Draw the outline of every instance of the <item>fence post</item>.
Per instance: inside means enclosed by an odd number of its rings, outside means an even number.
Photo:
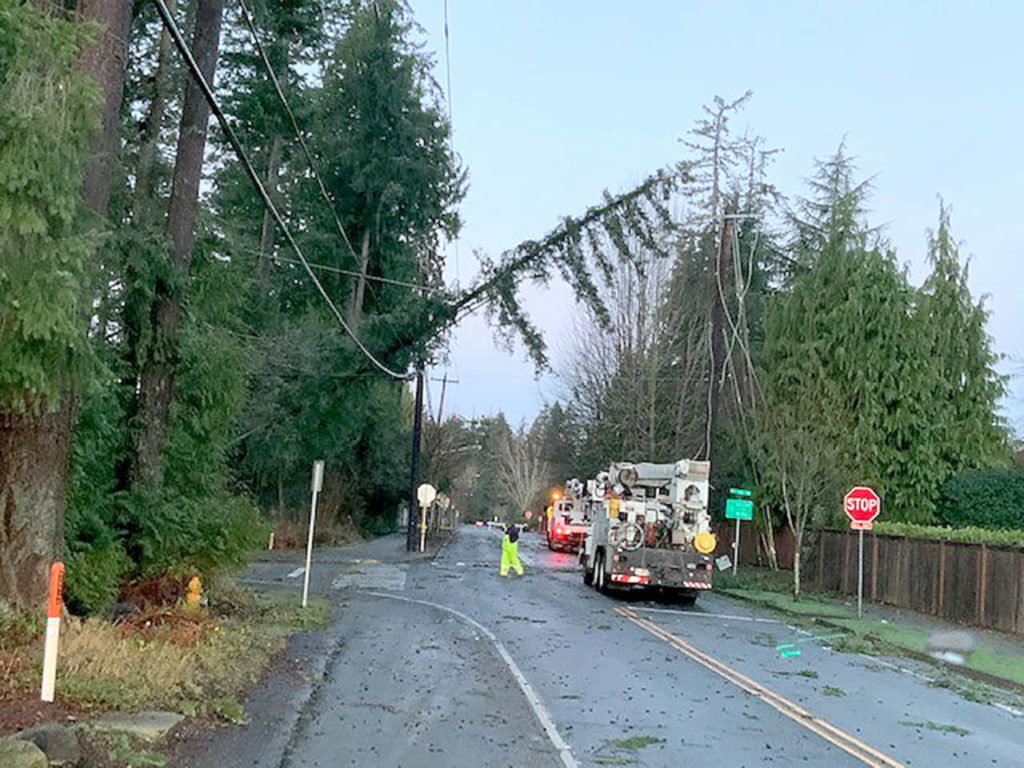
[[[937,606],[936,615],[942,617],[944,614],[945,569],[946,559],[946,546],[945,541],[940,540],[939,568],[938,583]]]
[[[825,538],[828,534],[828,532],[824,530],[819,530],[819,553],[817,567],[817,589],[823,589],[824,583],[824,572],[823,568],[824,554],[825,546],[824,548]]]
[[[977,607],[978,624],[985,627],[985,605],[987,593],[987,547],[982,543],[979,558],[979,566],[978,589],[976,593],[978,602]]]
[[[843,594],[849,594],[849,565],[852,534],[848,532],[844,532],[844,548],[843,571],[841,589]]]
[[[872,530],[872,554],[871,577],[871,602],[877,602],[877,578],[879,551],[878,535]]]

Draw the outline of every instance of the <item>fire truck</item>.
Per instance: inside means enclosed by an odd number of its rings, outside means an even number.
[[[717,540],[711,530],[708,510],[710,462],[683,460],[667,464],[621,462],[613,464],[596,478],[596,494],[603,497],[603,514],[596,515],[580,555],[584,583],[604,592],[615,590],[657,589],[675,594],[681,602],[693,604],[700,593],[712,588],[713,563],[712,555]]]
[[[577,479],[571,479],[565,483],[564,495],[557,491],[552,494],[552,505],[547,508],[546,523],[547,544],[549,549],[574,552],[579,551],[590,529],[590,506],[584,496],[584,485]]]

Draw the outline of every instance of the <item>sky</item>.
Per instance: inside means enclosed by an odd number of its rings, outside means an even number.
[[[804,194],[816,160],[831,156],[843,140],[862,177],[873,177],[870,222],[882,226],[916,286],[926,277],[926,232],[937,225],[939,196],[952,207],[952,229],[970,263],[970,288],[991,310],[989,325],[1002,372],[1013,375],[1003,412],[1019,434],[1024,433],[1024,305],[1017,279],[1024,270],[1024,217],[1017,193],[1024,178],[1024,155],[1017,144],[1024,121],[1020,32],[1024,25],[1024,2],[701,2],[685,0],[628,3],[597,0],[448,0],[452,110],[455,149],[469,171],[469,192],[460,210],[465,224],[456,248],[448,247],[449,279],[466,285],[478,271],[477,251],[493,258],[525,239],[539,237],[599,200],[602,191],[626,192],[655,170],[687,157],[680,142],[717,94],[730,101],[752,89],[754,97],[730,125],[736,135],[747,129],[783,150],[769,172],[769,180],[791,199]],[[465,321],[452,337],[450,359],[430,373],[459,381],[446,387],[444,410],[472,417],[503,411],[513,424],[530,420],[562,391],[556,375],[536,375],[521,346],[504,351],[482,316]],[[526,307],[545,334],[556,370],[576,306],[566,286],[525,290]],[[426,51],[435,54],[437,80],[447,92],[443,0],[410,0]],[[433,380],[428,400],[437,415],[441,383]]]

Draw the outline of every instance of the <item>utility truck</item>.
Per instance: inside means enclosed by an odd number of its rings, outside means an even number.
[[[593,515],[592,526],[580,555],[584,583],[604,592],[615,590],[657,589],[673,593],[681,602],[693,604],[700,593],[712,588],[713,558],[716,540],[711,530],[708,510],[710,461],[682,460],[666,464],[621,462],[612,464],[607,472],[599,473],[594,484],[594,497],[601,498],[601,513]]]
[[[546,525],[548,549],[574,552],[579,551],[590,528],[589,507],[584,496],[584,485],[576,478],[568,480],[564,487],[564,495],[556,492],[553,496],[552,505],[548,507]]]

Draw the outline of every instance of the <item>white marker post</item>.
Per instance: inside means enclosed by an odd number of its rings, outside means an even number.
[[[324,460],[315,460],[313,466],[311,488],[312,496],[304,577],[302,601],[302,608],[307,607],[311,563],[314,535],[316,509],[318,493],[322,490]]]
[[[61,603],[61,595],[64,570],[64,563],[56,562],[51,565],[50,572],[49,595],[46,632],[45,637],[41,700],[45,702],[54,702],[55,681],[60,629]]]

